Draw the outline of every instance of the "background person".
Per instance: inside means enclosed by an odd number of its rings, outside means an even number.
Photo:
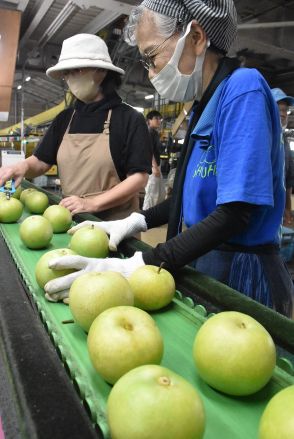
[[[146,116],[146,120],[152,142],[152,149],[153,153],[152,164],[152,172],[156,177],[160,176],[160,152],[162,148],[159,132],[162,125],[163,118],[160,112],[155,110],[151,110]]]
[[[121,83],[121,75],[125,72],[112,64],[106,44],[100,37],[89,34],[79,34],[64,40],[58,63],[47,70],[46,74],[53,79],[64,79],[76,100],[74,108],[68,108],[60,113],[54,120],[31,157],[15,166],[0,169],[0,185],[12,177],[16,179],[16,185],[20,184],[23,177],[32,178],[47,172],[53,164],[57,164],[64,199],[59,203],[68,208],[73,215],[82,212],[94,212],[104,219],[122,218],[139,208],[139,193],[146,185],[151,166],[151,146],[144,117],[129,105],[123,103],[116,90]]]
[[[159,131],[162,124],[162,116],[160,112],[153,110],[146,115],[146,119],[149,132],[151,139],[153,155],[152,158],[152,173],[149,177],[148,182],[145,189],[145,194],[143,206],[144,210],[154,206],[165,199],[165,191],[164,184],[161,172],[160,163],[160,153],[162,146],[160,140]]]
[[[166,99],[182,102],[194,100],[195,104],[178,165],[172,196],[160,204],[141,213],[134,213],[123,220],[98,223],[110,234],[110,248],[115,248],[121,240],[136,233],[168,222],[167,241],[146,252],[136,252],[132,258],[122,260],[115,258],[90,260],[76,256],[60,258],[50,265],[55,268],[68,267],[79,268],[83,271],[94,270],[110,270],[121,271],[126,277],[139,266],[146,264],[159,265],[164,262],[166,268],[173,272],[186,264],[193,263],[196,269],[226,284],[248,296],[290,317],[293,310],[293,282],[279,253],[279,231],[285,204],[284,178],[283,174],[284,156],[280,141],[281,130],[278,109],[267,83],[257,70],[239,67],[237,60],[225,56],[235,38],[237,30],[237,14],[232,0],[145,0],[131,14],[126,32],[127,41],[137,45],[149,72],[149,78],[159,94]],[[60,290],[67,290],[78,273],[50,281],[45,287],[48,295],[57,298]],[[182,232],[182,220],[188,229]],[[74,228],[73,232],[83,225]]]
[[[292,204],[291,199],[292,193],[292,189],[294,185],[294,162],[291,153],[290,145],[288,140],[285,134],[285,129],[287,128],[288,120],[288,116],[289,106],[294,106],[294,98],[285,94],[280,88],[274,88],[271,90],[274,98],[278,105],[283,133],[282,134],[282,141],[284,146],[285,158],[285,175],[286,197],[285,208],[284,212],[283,221],[284,225],[291,225],[292,221]]]

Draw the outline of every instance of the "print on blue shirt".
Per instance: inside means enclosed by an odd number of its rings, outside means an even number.
[[[242,245],[259,245],[268,243],[279,242],[279,230],[283,214],[285,199],[283,172],[284,155],[280,140],[280,121],[278,112],[267,83],[255,69],[240,68],[221,84],[222,88],[211,99],[192,133],[196,141],[187,167],[183,193],[183,215],[185,224],[189,227],[207,217],[218,205],[233,202],[244,202],[256,205],[249,225],[243,233],[232,238],[231,242]]]
[[[195,170],[194,171],[193,178],[199,177],[203,179],[208,177],[212,175],[216,175],[216,166],[215,149],[213,145],[210,145],[207,150],[203,152],[199,162],[196,166]]]
[[[217,188],[216,177],[217,169],[216,164],[215,147],[211,145],[209,140],[203,139],[196,139],[193,150],[187,167],[185,183],[184,184],[184,216],[185,223],[188,227],[200,221],[215,209],[216,190]],[[186,177],[190,175],[190,179]]]

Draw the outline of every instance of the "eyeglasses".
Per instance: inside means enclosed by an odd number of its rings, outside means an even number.
[[[153,69],[156,67],[154,63],[155,59],[159,54],[159,52],[155,53],[153,53],[159,50],[157,49],[161,49],[164,44],[175,35],[175,32],[167,38],[161,43],[159,44],[151,50],[143,55],[142,56],[140,60],[140,61],[143,65],[145,69],[149,70],[150,68]]]

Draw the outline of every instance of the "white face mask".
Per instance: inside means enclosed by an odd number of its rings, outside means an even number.
[[[161,97],[178,102],[183,102],[190,101],[195,99],[200,100],[202,93],[202,69],[206,51],[210,44],[207,40],[207,45],[204,51],[196,59],[194,70],[190,75],[183,74],[178,70],[178,66],[184,47],[186,38],[190,31],[192,22],[190,22],[183,37],[179,39],[175,48],[173,55],[165,67],[155,76],[151,80],[151,82]]]
[[[93,101],[96,97],[100,88],[96,82],[95,84],[93,71],[90,71],[83,74],[79,74],[69,75],[66,80],[66,82],[70,90],[76,98],[86,103]]]

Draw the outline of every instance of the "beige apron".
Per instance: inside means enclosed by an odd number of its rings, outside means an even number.
[[[69,134],[70,125],[75,112],[73,113],[57,153],[57,159],[58,171],[61,183],[62,193],[64,197],[75,195],[81,197],[92,197],[107,191],[121,182],[111,156],[109,138],[109,129],[111,114],[111,110],[109,110],[107,119],[104,124],[104,129],[102,133],[82,134]],[[116,219],[120,219],[139,209],[139,193],[130,200],[120,205],[104,211],[96,213],[98,217],[105,220]]]

